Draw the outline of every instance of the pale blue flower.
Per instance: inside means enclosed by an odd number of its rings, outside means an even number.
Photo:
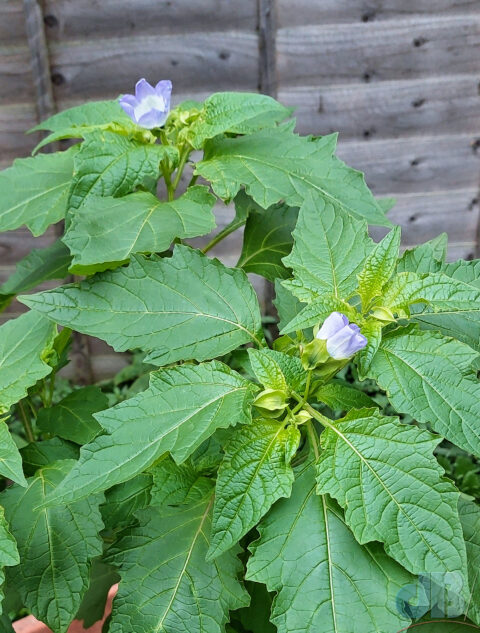
[[[170,103],[172,88],[172,84],[170,80],[163,80],[158,82],[155,87],[151,85],[143,78],[136,83],[135,90],[135,95],[128,94],[120,96],[119,104],[131,119],[140,126],[149,129],[157,128],[163,126],[168,116],[170,109]]]
[[[349,358],[362,349],[367,345],[367,338],[361,334],[358,325],[349,322],[348,318],[344,314],[337,312],[332,312],[324,322],[316,336],[317,339],[325,340],[328,354],[333,358],[337,360],[345,359]]]

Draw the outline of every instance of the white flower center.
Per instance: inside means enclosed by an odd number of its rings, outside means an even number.
[[[140,101],[139,105],[134,108],[135,115],[138,120],[145,114],[153,110],[165,111],[166,107],[165,101],[163,97],[158,95],[149,95],[149,96]]]

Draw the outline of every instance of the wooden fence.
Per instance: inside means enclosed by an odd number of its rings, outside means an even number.
[[[16,156],[27,156],[37,139],[23,134],[42,117],[85,100],[109,98],[130,90],[141,75],[152,81],[167,77],[173,79],[175,103],[187,97],[202,98],[216,90],[262,91],[297,109],[299,132],[319,134],[340,131],[339,156],[365,173],[368,184],[377,195],[393,195],[398,201],[390,216],[403,227],[403,245],[412,245],[446,231],[450,234],[450,258],[478,256],[480,141],[480,0],[42,0],[0,0],[0,167],[7,167]],[[53,229],[35,240],[25,229],[0,235],[0,283],[12,272],[15,263],[33,247],[48,245],[55,235]],[[120,362],[103,343],[88,341],[95,377],[110,375]],[[234,264],[239,241],[232,238],[218,253]],[[22,309],[16,302],[2,318],[11,317]],[[219,225],[228,221],[229,211],[219,209]]]

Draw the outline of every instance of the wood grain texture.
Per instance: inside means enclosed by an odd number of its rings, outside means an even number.
[[[23,9],[22,4],[22,0],[3,0],[0,4],[0,42],[2,46],[6,46],[8,44],[18,44],[20,40],[25,39],[25,31]]]
[[[153,82],[163,78],[173,77],[174,91],[185,92],[204,90],[207,85],[211,91],[230,89],[233,80],[239,89],[256,91],[258,87],[258,46],[256,33],[251,32],[232,31],[207,33],[195,32],[188,35],[142,36],[131,38],[116,38],[97,40],[69,41],[64,43],[53,43],[50,47],[55,96],[56,100],[100,98],[107,94],[111,96],[132,90],[140,74]]]
[[[468,133],[471,129],[480,132],[480,107],[479,74],[461,75],[410,80],[384,81],[367,84],[357,83],[329,86],[317,85],[280,89],[278,98],[283,104],[296,107],[297,129],[302,134],[324,134],[339,130],[343,139],[352,137],[360,139],[383,138],[395,138],[414,135]]]
[[[391,220],[402,227],[402,243],[406,248],[431,239],[443,232],[447,233],[451,244],[471,243],[475,241],[475,233],[479,218],[479,201],[477,188],[441,191],[396,196],[396,204],[388,215]],[[372,228],[371,232],[374,239],[379,239],[386,233],[386,229]]]
[[[45,35],[43,13],[37,0],[23,0],[23,4],[25,19],[25,28],[30,54],[30,61],[35,91],[35,100],[37,112],[39,119],[44,119],[54,114],[56,110],[53,94],[51,79],[50,66],[47,41]]]
[[[458,73],[480,72],[480,14],[464,14],[445,17],[435,16],[354,24],[338,24],[333,28],[329,24],[281,28],[277,34],[279,87],[310,84],[335,84],[362,81],[368,82],[381,80],[408,79]]]
[[[478,0],[294,0],[277,0],[279,23],[279,27],[289,27],[303,25],[332,23],[330,24],[364,22],[395,19],[409,17],[436,16],[444,16],[455,15],[459,13],[480,13],[480,5]]]
[[[340,140],[338,147],[338,156],[351,166],[365,172],[367,183],[376,195],[428,192],[475,188],[478,186],[480,163],[480,139],[469,134],[455,135],[416,137],[409,137],[395,140],[345,141]]]
[[[0,150],[1,162],[7,163],[12,162],[14,158],[28,156],[33,148],[40,139],[38,134],[25,135],[25,132],[37,123],[35,107],[33,103],[6,105],[0,106]]]
[[[10,103],[33,103],[34,99],[34,91],[30,63],[30,54],[25,38],[25,43],[16,43],[15,45],[5,46],[0,41],[0,105]]]
[[[14,231],[0,233],[0,267],[14,264],[28,254],[34,248],[43,248],[51,244],[55,239],[55,234],[54,227],[51,227],[41,236],[34,238],[25,226]]]
[[[115,36],[115,37],[153,34],[160,35],[175,33],[190,33],[194,31],[228,30],[235,29],[255,31],[257,16],[256,0],[227,1],[223,0],[196,0],[192,2],[172,0],[45,0],[43,4],[49,40],[63,40]]]

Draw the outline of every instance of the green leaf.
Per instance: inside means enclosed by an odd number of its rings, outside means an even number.
[[[137,187],[143,185],[150,179],[158,180],[160,172],[160,163],[164,158],[175,162],[178,157],[178,149],[169,146],[141,143],[121,135],[106,131],[87,134],[75,158],[75,176],[70,193],[69,208],[78,209],[89,195],[119,197],[131,192]]]
[[[65,110],[54,115],[33,128],[28,133],[40,130],[51,130],[52,132],[37,145],[33,151],[35,153],[41,148],[50,143],[67,138],[82,138],[87,134],[97,129],[115,130],[121,133],[128,131],[134,131],[137,127],[120,106],[118,100],[90,102]]]
[[[243,344],[253,340],[260,344],[259,337],[263,337],[257,297],[244,272],[226,267],[216,260],[211,260],[199,252],[177,244],[172,258],[152,260],[139,256],[133,257],[131,264],[127,267],[99,274],[84,282],[45,292],[19,298],[22,302],[43,313],[60,324],[73,327],[78,331],[101,338],[119,351],[135,348],[151,352],[145,361],[158,365],[168,364],[180,360],[195,359],[199,361],[223,355]]]
[[[100,559],[95,559],[92,564],[90,571],[90,581],[88,589],[84,596],[81,604],[75,618],[77,620],[83,621],[84,628],[88,628],[103,618],[108,594],[112,586],[120,580],[118,573],[109,565],[104,562]]]
[[[77,151],[75,147],[66,151],[40,155],[34,158],[17,159],[11,167],[0,172],[0,188],[2,195],[0,202],[0,231],[7,231],[26,225],[34,236],[42,235],[49,226],[65,217],[68,197],[74,166],[74,157]]]
[[[313,466],[308,460],[297,474],[292,496],[277,503],[259,526],[260,538],[250,546],[253,554],[248,563],[247,578],[256,582],[264,582],[269,590],[278,592],[274,601],[271,620],[277,627],[279,633],[290,633],[294,631],[305,633],[337,633],[354,630],[362,633],[369,631],[397,631],[410,623],[396,608],[396,596],[401,587],[411,582],[412,576],[386,556],[381,547],[375,543],[363,547],[358,544],[349,530],[337,505],[325,495],[316,496]]]
[[[96,101],[90,102],[64,110],[46,119],[31,129],[29,133],[41,130],[45,130],[58,132],[66,128],[75,127],[84,127],[100,125],[114,121],[118,121],[124,125],[132,123],[130,118],[119,105],[118,100],[106,100],[104,101]]]
[[[250,605],[239,610],[232,614],[235,619],[240,622],[244,630],[253,633],[276,633],[276,629],[269,620],[273,601],[273,596],[267,590],[264,584],[250,582],[246,582],[245,585],[251,597]]]
[[[46,495],[53,491],[75,462],[61,461],[39,470],[36,476],[28,480],[28,487],[24,489],[15,486],[2,493],[2,501],[5,508],[5,513],[17,542],[21,563],[8,572],[8,578],[18,590],[26,607],[55,633],[64,633],[75,616],[88,587],[90,563],[93,558],[102,553],[102,541],[97,533],[103,528],[98,507],[101,497],[94,497],[78,503],[50,509],[37,509],[45,500]]]
[[[290,496],[294,477],[287,448],[289,433],[284,424],[275,420],[255,419],[252,424],[239,428],[233,435],[225,450],[225,457],[218,472],[212,526],[212,534],[208,558],[213,559],[233,546],[259,521],[279,498]]]
[[[308,137],[299,137],[284,127],[259,131],[249,136],[234,138],[217,138],[206,143],[204,160],[196,164],[196,173],[211,182],[215,193],[221,198],[227,200],[233,199],[242,185],[253,199],[265,209],[282,200],[292,207],[300,206],[310,192],[317,193],[326,205],[342,206],[346,211],[373,224],[391,226],[365,183],[363,174],[348,167],[333,155],[336,142],[336,134],[314,140]]]
[[[386,391],[389,399],[398,412],[411,415],[420,422],[431,424],[432,428],[453,443],[469,452],[480,455],[480,386],[471,364],[478,358],[478,354],[466,345],[433,332],[422,332],[402,329],[394,334],[385,336],[371,363],[368,375],[376,380],[380,387]]]
[[[92,415],[108,407],[108,398],[99,387],[89,386],[76,390],[69,394],[53,407],[40,409],[37,416],[37,426],[41,431],[82,445],[92,441],[103,429]]]
[[[27,389],[32,386],[40,379],[48,375],[52,369],[45,361],[52,349],[53,341],[56,334],[56,326],[47,319],[35,312],[28,312],[3,324],[0,329],[0,413],[8,412],[10,407],[27,395]]]
[[[139,513],[140,526],[132,529],[113,548],[109,559],[118,567],[121,578],[119,590],[114,602],[109,633],[123,633],[136,627],[143,631],[187,631],[201,631],[205,633],[223,633],[226,622],[229,618],[229,611],[248,605],[249,597],[237,578],[242,568],[235,549],[212,562],[206,562],[205,557],[208,547],[213,499],[208,497],[193,506],[163,509],[152,507]]]
[[[252,93],[221,92],[212,95],[206,99],[199,116],[192,124],[188,134],[188,139],[195,149],[202,148],[206,140],[225,133],[250,134],[260,129],[273,127],[277,123],[290,116],[292,110],[282,105],[269,96]]]
[[[422,328],[433,329],[466,343],[476,350],[480,352],[480,314],[477,303],[472,302],[470,310],[464,310],[460,313],[456,312],[451,314],[443,312],[434,314],[431,310],[422,310],[420,315],[420,309],[414,310],[413,319],[421,324]],[[480,289],[480,260],[467,261],[459,260],[459,261],[442,265],[441,272],[454,280],[460,281]]]
[[[150,505],[176,505],[187,504],[201,500],[210,492],[214,482],[210,479],[201,474],[201,473],[190,460],[178,466],[171,457],[168,455],[150,469],[153,481],[151,493],[152,500]]]
[[[37,470],[54,462],[60,460],[76,460],[79,456],[79,447],[71,443],[55,437],[48,440],[32,442],[20,449],[24,471],[29,476],[34,475]]]
[[[284,204],[277,204],[266,210],[251,210],[246,221],[242,251],[237,266],[249,273],[256,273],[273,282],[276,278],[286,279],[291,275],[282,262],[282,258],[289,254],[293,245],[292,234],[297,221],[298,209],[290,207]]]
[[[166,452],[170,452],[177,463],[181,463],[206,439],[217,429],[247,423],[251,420],[251,407],[257,388],[225,365],[216,361],[199,365],[183,365],[151,373],[150,389],[94,416],[107,433],[98,437],[92,442],[82,447],[79,461],[55,492],[49,499],[50,503],[58,504],[82,498],[127,480],[147,468]]]
[[[0,506],[0,616],[2,613],[2,604],[4,596],[3,591],[3,586],[5,579],[4,567],[9,566],[15,566],[19,564],[20,560],[16,542],[9,529],[8,523],[5,518],[3,507]]]
[[[290,255],[284,259],[284,264],[292,269],[297,284],[303,289],[302,296],[294,290],[294,286],[287,286],[300,300],[321,298],[324,293],[343,299],[353,292],[358,284],[357,277],[367,256],[373,247],[373,242],[368,236],[366,223],[349,216],[341,206],[325,202],[319,197],[308,196],[301,208],[294,234],[294,246]]]
[[[68,274],[71,257],[67,247],[58,239],[51,245],[43,249],[34,249],[25,257],[18,262],[16,266],[16,270],[3,285],[0,286],[0,305],[12,298],[17,294],[25,292],[33,288],[44,281],[58,279],[64,279]]]
[[[446,312],[450,314],[460,312],[475,313],[480,316],[480,289],[456,279],[451,278],[442,273],[433,273],[425,275],[418,275],[414,273],[407,272],[396,275],[387,286],[382,301],[382,305],[388,307],[392,312],[396,312],[402,316],[410,314],[409,306],[416,303],[425,303],[436,312]]]
[[[425,243],[405,251],[397,264],[397,272],[415,272],[418,274],[422,274],[435,272],[439,272],[446,256],[448,236],[445,232],[435,238]]]
[[[26,487],[26,481],[23,473],[21,456],[7,425],[4,421],[0,420],[0,475],[12,480],[21,485]]]
[[[216,198],[209,193],[207,187],[195,186],[188,189],[185,194],[170,202],[162,202],[155,196],[147,192],[136,192],[120,198],[89,196],[81,208],[76,211],[63,240],[73,254],[72,271],[79,273],[86,267],[105,262],[119,262],[128,260],[133,253],[160,253],[168,249],[174,238],[188,238],[208,234],[215,226],[215,218],[212,211]]]
[[[367,375],[371,363],[380,345],[382,338],[382,329],[385,324],[377,320],[374,319],[368,320],[362,326],[361,332],[367,339],[367,345],[355,355],[355,360],[358,370],[360,379],[364,380]]]
[[[463,528],[467,555],[467,565],[471,594],[467,604],[466,615],[471,619],[478,624],[480,621],[480,585],[479,581],[480,557],[480,508],[477,504],[461,495],[459,502],[459,513]]]
[[[256,377],[264,387],[274,389],[283,390],[288,394],[290,389],[299,392],[303,392],[306,380],[306,373],[298,357],[290,356],[284,353],[266,348],[259,350],[250,347],[248,353],[252,369]]]
[[[361,298],[363,311],[366,312],[374,299],[382,294],[382,290],[385,285],[390,279],[396,267],[401,236],[401,229],[397,226],[384,237],[373,249],[367,256],[364,262],[362,270],[358,276],[359,288],[359,294]]]
[[[378,406],[375,402],[365,393],[338,379],[336,379],[331,382],[321,386],[315,390],[314,395],[317,400],[325,404],[333,410],[339,410],[348,411],[351,409],[358,409]]]
[[[121,530],[137,522],[134,514],[139,510],[145,508],[150,504],[151,496],[152,478],[150,474],[146,473],[141,473],[136,476],[107,490],[105,494],[105,503],[100,507],[105,528],[115,531]]]
[[[304,304],[289,290],[277,279],[275,282],[275,298],[273,302],[278,314],[279,320],[278,327],[280,331],[284,330],[288,323],[294,319],[304,306]]]
[[[351,322],[355,322],[361,319],[361,315],[348,303],[333,295],[324,294],[321,298],[313,300],[313,302],[307,305],[288,323],[281,329],[281,334],[285,334],[311,327],[320,323],[324,320],[334,311],[338,311],[344,314]],[[294,282],[285,282],[287,289],[296,292],[298,288],[294,286]]]
[[[432,572],[447,574],[451,571],[462,578],[466,567],[466,554],[457,507],[459,494],[452,483],[442,478],[443,470],[438,464],[432,452],[442,439],[413,426],[399,424],[398,419],[383,416],[374,409],[364,409],[352,412],[343,418],[329,423],[320,437],[322,449],[317,465],[317,493],[333,495],[345,510],[345,519],[359,543],[378,541],[384,542],[386,552],[408,570],[417,575]],[[464,588],[468,588],[468,581],[465,577]]]

